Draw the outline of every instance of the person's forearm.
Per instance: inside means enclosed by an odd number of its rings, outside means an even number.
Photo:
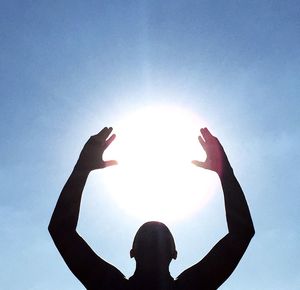
[[[53,235],[66,232],[75,231],[77,226],[80,208],[82,194],[89,172],[80,170],[75,167],[65,185],[63,188],[53,213],[49,226],[49,232]]]
[[[254,235],[254,228],[247,202],[241,187],[235,176],[233,171],[229,163],[223,170],[222,174],[219,174],[224,194],[226,216],[229,232],[231,234],[242,236],[249,239]]]

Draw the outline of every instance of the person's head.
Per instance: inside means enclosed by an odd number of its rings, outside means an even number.
[[[144,265],[153,266],[157,265],[164,266],[168,266],[172,259],[176,259],[177,255],[174,239],[170,231],[166,225],[159,222],[152,221],[144,224],[140,227],[135,236],[130,254],[131,258],[135,257],[136,263],[142,266]]]

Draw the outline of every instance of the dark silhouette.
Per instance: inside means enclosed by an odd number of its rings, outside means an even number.
[[[244,194],[234,174],[223,148],[217,138],[212,135],[207,128],[200,130],[202,136],[197,137],[207,156],[205,162],[191,161],[197,166],[214,171],[218,174],[223,188],[228,229],[228,234],[220,240],[204,258],[196,264],[183,272],[175,281],[169,273],[169,265],[172,259],[176,259],[177,254],[173,237],[168,228],[160,222],[150,222],[143,224],[136,234],[130,254],[136,261],[136,269],[134,275],[127,280],[120,271],[96,255],[76,231],[82,194],[89,173],[93,170],[115,165],[116,161],[103,161],[102,156],[104,151],[115,138],[114,134],[110,136],[113,128],[105,128],[97,134],[91,137],[85,145],[70,177],[62,190],[51,219],[49,226],[49,231],[59,252],[70,269],[87,289],[108,290],[185,290],[216,289],[231,275],[244,253],[254,233],[254,229],[250,214]]]

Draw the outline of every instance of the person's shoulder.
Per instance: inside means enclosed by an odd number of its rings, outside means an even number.
[[[174,290],[187,290],[185,289],[192,290],[213,290],[216,288],[212,288],[212,287],[209,282],[208,275],[205,275],[201,270],[194,266],[186,270],[177,277],[174,281]]]
[[[87,288],[87,289],[108,290],[129,290],[128,287],[128,281],[124,275],[117,269],[113,267],[109,268],[111,269],[106,269],[105,273],[103,273],[94,280],[92,284],[93,284],[91,288]]]

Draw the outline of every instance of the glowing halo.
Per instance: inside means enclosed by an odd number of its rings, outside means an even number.
[[[118,136],[106,153],[104,158],[118,160],[119,165],[105,171],[104,180],[105,185],[118,205],[128,214],[143,220],[158,220],[166,222],[172,222],[186,217],[198,211],[208,200],[215,188],[215,178],[214,174],[191,164],[191,159],[205,160],[205,153],[198,142],[197,138],[200,127],[206,125],[196,115],[179,107],[161,106],[147,106],[127,115],[119,120],[114,127],[114,133]]]

